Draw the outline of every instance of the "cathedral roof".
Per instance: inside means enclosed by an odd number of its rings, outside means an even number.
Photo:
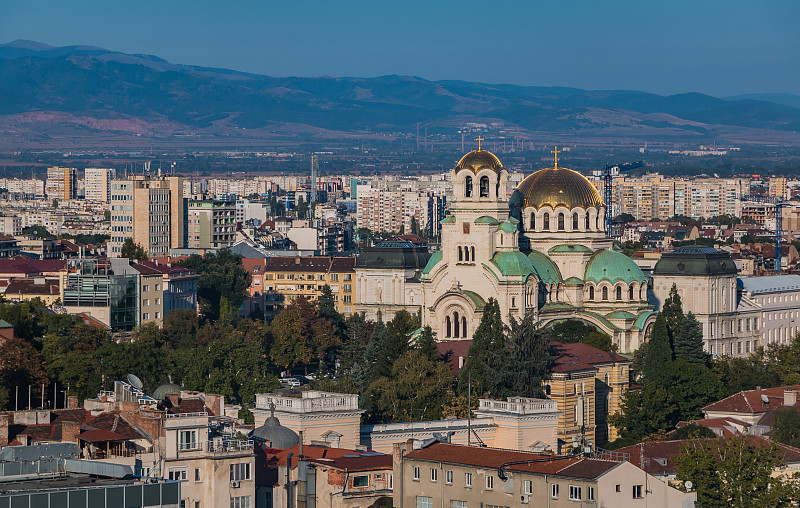
[[[552,247],[548,251],[549,254],[559,254],[574,253],[591,254],[592,250],[587,247],[583,245],[575,244],[563,244]]]
[[[495,265],[503,276],[519,276],[523,277],[535,272],[534,266],[526,255],[519,251],[514,250],[512,251],[506,251],[496,252],[490,262]]]
[[[629,284],[633,282],[646,282],[647,278],[643,273],[638,265],[629,257],[619,252],[611,250],[600,250],[595,253],[589,261],[586,268],[584,280],[598,283],[602,281],[606,281],[613,284],[620,281]]]
[[[386,241],[379,243],[373,247],[365,248],[362,253],[356,257],[356,268],[389,268],[421,270],[426,266],[431,256],[428,252],[427,247],[413,244],[407,241]]]
[[[501,223],[496,218],[486,215],[485,215],[475,219],[474,223],[477,224],[497,224]]]
[[[464,290],[463,294],[472,300],[475,305],[477,309],[481,309],[485,308],[486,304],[485,300],[478,294],[472,291]]]
[[[429,274],[436,264],[442,261],[443,257],[443,253],[442,250],[438,250],[430,256],[427,263],[424,268],[422,274]]]
[[[454,169],[456,173],[462,170],[469,170],[476,174],[483,169],[490,169],[497,173],[504,169],[499,159],[491,152],[485,150],[478,149],[469,152],[461,158]]]
[[[680,247],[673,252],[664,253],[656,264],[653,270],[653,275],[734,275],[738,272],[734,262],[729,254],[709,247],[697,246]]]
[[[580,207],[584,209],[604,207],[600,194],[595,186],[585,177],[579,173],[567,168],[553,167],[540,170],[528,176],[522,181],[514,192],[519,194],[522,200],[521,207],[523,209],[530,207],[537,209],[546,206],[554,209],[558,206],[564,206],[569,209]]]
[[[561,281],[562,277],[558,266],[545,254],[539,251],[533,250],[528,253],[527,256],[533,266],[535,271],[539,278],[544,283],[552,283]]]

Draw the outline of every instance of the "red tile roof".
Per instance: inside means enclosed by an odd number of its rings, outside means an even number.
[[[593,369],[598,365],[612,363],[630,363],[630,360],[617,354],[604,351],[587,344],[579,343],[570,343],[550,342],[553,349],[553,353],[556,358],[550,372],[557,372],[561,373],[584,370]]]
[[[106,430],[88,430],[80,433],[78,436],[79,439],[88,442],[122,441],[126,440],[126,438],[116,433]]]
[[[459,364],[462,359],[465,362],[468,356],[468,350],[472,343],[472,340],[459,340],[455,341],[449,341],[437,342],[436,346],[439,352],[440,356],[448,362],[450,367],[454,374],[458,374],[461,368]]]
[[[734,418],[709,418],[705,419],[678,422],[676,426],[678,428],[690,425],[696,425],[708,428],[721,437],[730,437],[734,435],[741,434],[743,430],[750,427],[751,425]]]
[[[164,274],[176,275],[179,274],[186,275],[190,275],[195,273],[194,271],[184,267],[176,266],[170,266],[170,265],[157,262],[149,261],[142,261],[138,263],[138,264]]]
[[[763,413],[783,405],[784,393],[785,389],[800,390],[800,386],[796,385],[792,386],[787,386],[753,390],[741,391],[724,399],[713,403],[703,408],[703,412],[714,411],[753,414]],[[766,397],[769,402],[765,403],[761,396]]]
[[[5,292],[11,295],[15,294],[32,295],[41,295],[50,296],[60,294],[60,281],[57,279],[47,279],[27,278],[18,278],[9,282]],[[39,281],[44,283],[38,284]]]
[[[600,476],[619,465],[622,461],[612,460],[591,459],[581,457],[561,456],[487,448],[440,443],[434,443],[424,448],[414,450],[405,455],[407,459],[457,464],[496,469],[503,465],[511,462],[532,461],[528,463],[508,465],[506,469],[537,474],[544,474],[587,479],[593,479]]]

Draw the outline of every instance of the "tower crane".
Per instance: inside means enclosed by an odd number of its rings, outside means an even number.
[[[738,195],[739,201],[750,201],[760,203],[775,204],[775,214],[776,224],[774,236],[775,252],[775,265],[774,269],[776,273],[780,273],[781,269],[782,255],[782,209],[791,205],[783,200],[783,198],[757,195]]]
[[[607,164],[603,170],[601,175],[604,183],[604,200],[606,207],[606,227],[608,236],[612,237],[612,230],[613,214],[612,210],[613,192],[613,178],[621,172],[627,171],[641,167],[645,165],[645,161],[638,161],[636,162],[620,164]]]

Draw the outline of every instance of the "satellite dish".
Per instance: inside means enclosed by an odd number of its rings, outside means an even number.
[[[761,399],[764,404],[769,404],[769,399],[765,394],[761,394]]]
[[[690,481],[686,481],[684,484],[685,487],[687,491],[692,489],[693,485],[694,484]]]
[[[144,387],[142,382],[137,376],[133,374],[128,374],[127,379],[130,385],[134,387],[135,389],[140,390]]]

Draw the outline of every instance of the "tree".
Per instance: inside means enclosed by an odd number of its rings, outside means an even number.
[[[644,383],[658,382],[658,380],[663,379],[667,365],[672,361],[672,352],[667,327],[667,319],[662,311],[657,317],[652,329],[650,338],[642,359],[642,375]]]
[[[387,331],[387,335],[382,344],[378,361],[380,375],[386,375],[390,372],[395,361],[408,351],[410,350],[410,343],[409,336],[419,325],[418,319],[404,310],[400,310],[395,315],[392,320],[386,324]]]
[[[459,373],[459,392],[463,394],[467,392],[468,381],[470,378],[476,394],[482,395],[486,394],[489,387],[493,382],[491,372],[493,368],[492,363],[500,357],[499,352],[505,349],[505,328],[502,319],[499,303],[491,297],[484,308],[480,324],[473,334],[473,340],[468,351],[466,363]]]
[[[628,390],[622,397],[621,411],[608,417],[608,422],[620,429],[621,438],[638,442],[648,436],[672,429],[678,420],[678,408],[674,401],[672,396],[666,388],[651,383],[638,390]]]
[[[717,436],[712,430],[707,427],[694,423],[690,424],[679,427],[668,435],[669,440],[702,439],[703,438],[716,438]]]
[[[676,284],[673,283],[669,296],[664,303],[660,314],[665,317],[667,329],[669,336],[670,344],[672,344],[675,336],[678,332],[681,323],[685,317],[683,312],[681,299],[677,289]]]
[[[233,253],[228,249],[223,249],[216,252],[208,252],[202,257],[195,254],[175,264],[197,271],[200,277],[198,281],[198,295],[203,313],[207,317],[212,320],[218,319],[221,314],[222,297],[226,300],[228,308],[238,310],[248,296],[247,291],[252,278],[250,274],[242,265],[242,256]]]
[[[780,467],[783,461],[782,453],[776,445],[764,439],[744,436],[735,436],[728,439],[708,439],[691,441],[684,446],[676,460],[677,478],[683,482],[691,481],[697,492],[697,505],[712,508],[727,508],[733,506],[740,508],[782,507],[794,506],[798,498],[797,487],[794,482],[780,477],[774,477],[772,473]]]
[[[364,362],[365,350],[372,334],[373,325],[367,322],[363,314],[355,313],[348,317],[345,323],[345,330],[343,344],[340,354],[340,372],[350,374],[353,366],[360,363],[363,368]]]
[[[419,230],[417,222],[415,217],[411,215],[410,224],[410,232],[415,235],[419,235]]]
[[[775,411],[772,426],[769,435],[771,439],[790,446],[796,447],[800,446],[800,415],[793,409],[782,409]]]
[[[682,321],[674,337],[673,343],[675,358],[685,360],[692,363],[701,364],[705,365],[708,359],[708,355],[703,348],[704,345],[702,328],[692,312],[689,312]]]
[[[506,337],[504,350],[495,352],[496,357],[489,365],[495,368],[492,386],[493,397],[502,400],[510,396],[519,396],[543,398],[542,380],[546,378],[548,369],[552,362],[553,358],[550,348],[548,335],[539,328],[533,312],[529,312],[520,320],[512,319]]]
[[[0,379],[8,394],[13,392],[15,386],[19,386],[23,390],[29,386],[32,386],[32,393],[41,395],[41,384],[50,384],[44,372],[42,357],[32,344],[19,337],[7,339],[0,346]]]
[[[120,252],[120,257],[138,261],[143,261],[148,259],[147,251],[140,245],[134,242],[132,238],[127,238],[123,243]]]
[[[110,210],[104,210],[103,214],[104,216],[104,220],[106,221],[110,221],[111,219],[111,214]]]
[[[37,238],[44,239],[55,239],[56,237],[47,230],[45,226],[39,225],[35,225],[26,227],[21,230],[21,235],[26,236],[33,236]]]
[[[702,408],[711,403],[724,397],[724,387],[715,373],[703,364],[693,363],[682,359],[678,359],[665,366],[665,374],[662,379],[663,386],[668,390],[677,408],[677,416],[679,420],[688,421],[703,418]]]
[[[432,361],[440,361],[440,354],[435,341],[433,332],[431,326],[425,326],[422,330],[416,342],[416,349],[420,352],[422,356]]]
[[[568,319],[555,322],[550,328],[549,331],[551,339],[559,342],[566,343],[577,342],[584,343],[605,351],[616,352],[616,347],[613,343],[610,336],[602,332],[592,324],[579,319]]]
[[[238,412],[237,417],[243,421],[245,425],[253,425],[255,422],[255,418],[252,412],[246,407],[242,407]]]
[[[622,213],[620,214],[614,218],[614,222],[622,223],[626,223],[635,221],[636,219],[632,214],[628,213]]]
[[[311,325],[298,308],[287,308],[275,317],[270,327],[274,340],[270,353],[270,357],[274,364],[284,369],[307,363],[314,357],[311,348],[312,332]]]

